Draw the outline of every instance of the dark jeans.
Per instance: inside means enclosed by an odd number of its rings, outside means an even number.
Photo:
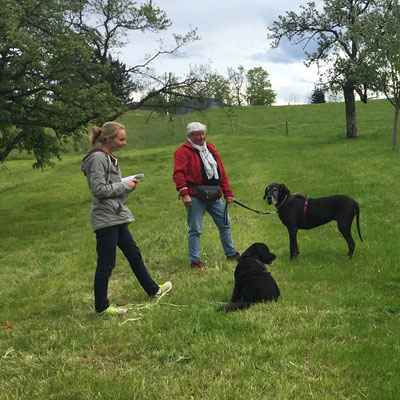
[[[96,231],[97,247],[97,252],[98,256],[97,265],[94,282],[95,308],[97,312],[101,312],[109,307],[109,302],[107,297],[108,281],[115,266],[116,254],[116,247],[119,247],[129,262],[132,270],[141,285],[148,295],[152,296],[156,294],[159,289],[159,287],[150,276],[145,266],[139,249],[126,225],[117,225],[100,229]]]

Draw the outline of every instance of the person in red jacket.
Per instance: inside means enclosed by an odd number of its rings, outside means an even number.
[[[187,141],[176,150],[174,156],[174,168],[173,177],[179,196],[186,208],[188,225],[188,237],[189,259],[193,269],[203,269],[200,254],[200,236],[202,232],[203,218],[205,211],[210,214],[218,228],[221,242],[225,254],[229,260],[240,260],[240,255],[236,250],[233,243],[231,233],[231,222],[229,216],[225,216],[225,205],[221,197],[222,193],[227,203],[234,203],[234,197],[221,158],[213,145],[206,142],[206,126],[198,122],[192,122],[187,125]],[[206,193],[215,192],[215,197],[207,197],[198,185],[205,185]]]

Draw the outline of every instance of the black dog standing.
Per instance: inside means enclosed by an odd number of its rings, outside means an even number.
[[[234,275],[235,279],[235,284],[230,304],[218,308],[217,311],[235,311],[245,309],[256,303],[271,301],[277,301],[280,294],[280,292],[276,282],[264,265],[264,263],[269,264],[277,257],[271,253],[266,245],[262,243],[254,243],[242,254],[236,267]]]
[[[272,183],[265,190],[264,201],[267,197],[268,204],[275,204],[279,217],[288,230],[290,241],[290,257],[293,258],[299,256],[299,251],[297,243],[297,235],[298,229],[311,229],[329,222],[333,220],[337,221],[338,228],[348,244],[348,258],[352,257],[355,248],[355,244],[351,232],[351,228],[354,217],[356,216],[358,234],[362,242],[359,224],[359,204],[353,199],[344,195],[336,195],[320,198],[309,198],[296,194],[290,194],[289,190],[284,184]]]

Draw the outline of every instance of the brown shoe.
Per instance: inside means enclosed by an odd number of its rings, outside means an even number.
[[[240,259],[240,254],[241,253],[237,252],[235,254],[231,256],[227,256],[227,260],[239,261]]]
[[[191,263],[191,268],[194,269],[203,270],[203,265],[201,261],[199,260],[197,260]]]

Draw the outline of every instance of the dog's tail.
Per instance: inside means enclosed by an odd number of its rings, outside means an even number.
[[[216,311],[218,312],[222,311],[229,312],[241,310],[246,309],[250,307],[252,303],[243,301],[241,302],[239,302],[231,303],[227,305],[219,307]]]
[[[359,219],[360,210],[359,206],[357,202],[354,202],[354,210],[356,217],[356,221],[358,233],[361,241],[363,242],[363,241],[360,230]]]

